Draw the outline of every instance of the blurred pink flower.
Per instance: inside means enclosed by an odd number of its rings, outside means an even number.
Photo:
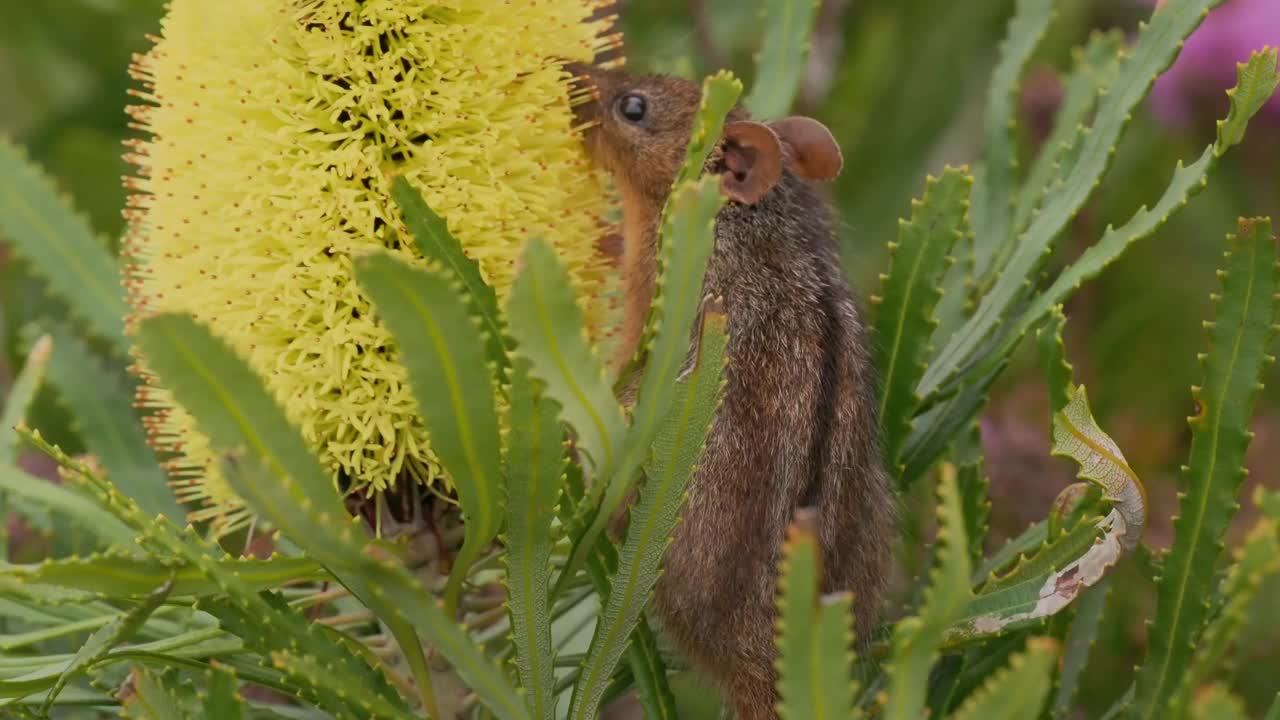
[[[1267,46],[1280,47],[1280,0],[1228,0],[1224,4],[1210,12],[1202,24],[1188,39],[1173,66],[1158,79],[1151,93],[1151,102],[1159,118],[1170,125],[1186,127],[1199,115],[1198,107],[1220,108],[1225,92],[1236,84],[1236,64],[1247,60],[1252,52]],[[1280,121],[1280,94],[1272,98],[1262,112],[1275,121]],[[1158,0],[1153,4],[1160,5],[1168,0]]]

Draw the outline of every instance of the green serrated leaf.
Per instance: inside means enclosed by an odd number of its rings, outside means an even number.
[[[657,646],[657,637],[642,614],[633,632],[627,654],[628,666],[614,676],[617,680],[629,672],[646,718],[657,720],[678,720],[676,702],[666,675],[666,667]],[[583,595],[577,603],[572,600],[561,603],[561,607],[574,607],[577,616],[567,634],[553,632],[555,647],[562,648],[572,641],[590,642],[590,637],[585,634],[588,625],[593,632],[602,598],[607,598],[610,587],[609,575],[616,572],[618,562],[617,551],[612,543],[601,541],[587,561],[588,578],[594,592]],[[579,464],[571,463],[566,466],[564,501],[558,511],[563,523],[570,524],[575,516],[577,503],[581,502],[584,496],[582,472]],[[584,656],[580,654],[574,662],[579,664]],[[576,679],[571,676],[561,682]]]
[[[154,557],[110,553],[97,555],[50,560],[34,565],[0,565],[0,578],[15,580],[22,583],[51,585],[113,598],[144,597],[172,580],[173,586],[170,594],[175,597],[210,595],[220,593],[221,589],[198,568]],[[331,578],[317,562],[306,558],[276,556],[265,560],[253,558],[229,558],[219,561],[222,571],[235,574],[254,590],[267,589],[302,580],[322,580]]]
[[[628,664],[646,720],[678,720],[675,695],[668,682],[666,665],[659,650],[656,634],[642,615],[632,635],[632,641],[628,653]]]
[[[660,504],[681,505],[683,492],[673,494],[666,483],[673,479],[677,485],[686,484],[702,456],[706,435],[720,401],[720,392],[723,386],[723,369],[727,361],[727,320],[718,302],[707,305],[702,316],[697,346],[697,358],[687,377],[677,381],[670,408],[652,442],[650,457],[646,465],[647,487],[665,488],[661,492],[647,494]],[[644,504],[643,500],[632,515],[634,522],[646,522],[649,518],[638,508]]]
[[[1101,94],[1108,91],[1118,74],[1126,39],[1122,30],[1114,29],[1109,31],[1093,31],[1086,46],[1073,49],[1074,68],[1064,83],[1062,100],[1054,119],[1054,125],[1031,166],[1018,198],[1013,225],[1014,234],[1022,231],[1033,214],[1042,204],[1056,174],[1073,162],[1075,153],[1081,147],[1087,132],[1085,125]],[[994,265],[999,266],[1005,258],[1000,257]]]
[[[46,691],[54,685],[66,663],[64,662],[56,665],[45,666],[33,671],[11,677],[0,678],[0,698],[21,698],[42,691]]]
[[[90,707],[98,708],[116,705],[117,701],[113,697],[102,691],[77,685],[70,685],[61,692],[54,703],[54,708],[75,707],[81,708]],[[47,716],[40,715],[30,708],[38,706],[43,703],[44,697],[38,694],[18,699],[0,699],[0,707],[7,708],[10,713],[17,713],[16,718],[35,718],[39,720],[47,720]]]
[[[118,609],[105,603],[95,602],[78,593],[69,593],[72,599],[68,602],[61,602],[66,595],[58,588],[36,587],[14,587],[13,582],[2,582],[0,586],[0,616],[34,626],[58,625],[68,621],[76,621],[116,613]],[[4,658],[0,658],[0,667],[6,667]]]
[[[1088,519],[1051,540],[1045,539],[1037,546],[1019,553],[1013,566],[1000,572],[992,571],[983,581],[981,589],[960,621],[998,612],[1006,614],[1030,611],[1039,599],[1039,594],[1049,576],[1067,566],[1093,546],[1099,536],[1096,519]]]
[[[506,679],[403,566],[375,559],[366,552],[374,548],[363,534],[355,533],[330,479],[253,372],[227,346],[190,318],[164,314],[142,322],[138,339],[149,364],[188,411],[225,461],[228,483],[256,514],[269,520],[330,571],[382,619],[407,655],[421,688],[430,683],[417,632],[450,661],[481,700],[502,719],[526,717],[523,704]],[[206,572],[214,572],[209,557],[188,551],[187,558],[197,559]],[[231,584],[228,575],[217,580]]]
[[[353,677],[334,671],[337,669],[312,656],[295,654],[287,651],[274,651],[271,656],[274,665],[292,678],[306,678],[312,686],[325,686],[341,698],[365,698],[354,703],[361,708],[362,716],[374,718],[397,718],[401,720],[412,720],[418,716],[404,708],[380,696],[368,693],[366,688],[358,677]]]
[[[951,716],[952,720],[1019,720],[1032,717],[1039,711],[1050,688],[1050,674],[1058,655],[1058,644],[1049,638],[1035,637],[1028,640],[1026,652],[1014,657],[1009,666],[996,674]]]
[[[742,83],[730,72],[723,70],[704,79],[699,110],[695,116],[692,131],[683,162],[672,185],[673,191],[696,179],[702,174],[704,165],[712,150],[720,140],[725,118],[738,100],[742,90]],[[672,198],[669,198],[663,210],[661,228],[667,228],[667,219],[672,210]]]
[[[969,431],[962,434],[957,440],[952,452],[953,462],[957,467],[957,481],[961,496],[961,504],[965,522],[965,530],[969,543],[970,560],[976,567],[984,558],[984,545],[987,534],[991,503],[988,492],[989,482],[984,468],[980,430],[976,423]]]
[[[42,606],[44,613],[29,613],[15,598],[4,602],[6,611],[17,611],[5,616],[43,626],[32,630],[0,636],[0,650],[18,652],[6,656],[0,664],[0,674],[7,676],[2,692],[14,698],[52,688],[74,662],[81,666],[85,661],[71,654],[32,655],[36,647],[49,641],[92,633],[102,634],[119,628],[123,615],[120,608],[105,603],[93,602],[71,606]],[[168,622],[148,623],[149,635],[164,634],[172,636],[177,627]],[[40,592],[30,597],[22,596],[23,601],[42,597]]]
[[[134,670],[130,677],[130,684],[124,704],[124,713],[126,717],[142,720],[185,720],[190,717],[193,710],[191,697],[177,686],[175,673],[169,672],[156,673],[145,667],[139,667]]]
[[[976,270],[975,240],[967,218],[962,227],[962,234],[950,253],[955,260],[945,271],[940,286],[942,295],[934,309],[933,316],[936,326],[929,341],[926,362],[931,362],[956,330],[963,325],[975,307]]]
[[[79,462],[73,460],[45,442],[38,433],[30,433],[27,440],[48,453],[68,470],[67,482],[87,493],[137,533],[138,540],[147,551],[162,556],[174,556],[199,568],[224,591],[218,606],[230,609],[223,624],[241,622],[244,629],[242,637],[251,642],[273,642],[288,648],[301,648],[312,656],[323,657],[335,671],[351,676],[367,675],[363,684],[373,692],[383,692],[382,701],[399,701],[395,693],[358,657],[316,630],[297,614],[273,605],[234,574],[223,570],[219,564],[227,555],[191,532],[181,533],[166,518],[152,519],[131,498],[124,496],[110,483]],[[358,703],[365,695],[353,699],[352,705],[329,690],[327,684],[309,688],[303,683],[301,690],[309,700],[323,702],[323,706],[342,714],[353,711],[358,717],[368,709]],[[184,645],[182,638],[174,638],[174,642],[152,643],[151,647],[139,646],[134,651],[165,652]],[[213,633],[195,632],[195,640],[217,638],[221,631],[215,628]],[[197,328],[197,341],[211,346],[211,336]],[[330,534],[347,525],[320,530]],[[272,629],[270,633],[261,633],[265,625]],[[224,345],[217,350],[230,354]],[[241,364],[237,372],[248,372]],[[266,478],[265,470],[257,479]],[[59,674],[55,666],[51,674]],[[219,357],[211,357],[218,364]]]
[[[324,710],[337,714],[350,713],[366,716],[388,717],[408,720],[414,716],[381,676],[342,643],[336,642],[317,626],[289,608],[276,595],[262,595],[247,603],[244,599],[208,598],[199,601],[197,608],[216,617],[223,628],[244,640],[246,646],[270,661],[294,683],[300,696]],[[316,672],[316,666],[326,668],[325,672]],[[281,661],[282,656],[294,662]]]
[[[1075,606],[1076,611],[1064,642],[1062,666],[1058,678],[1058,687],[1053,705],[1053,717],[1062,720],[1070,717],[1073,700],[1089,658],[1092,647],[1097,637],[1110,588],[1110,582],[1106,580],[1082,594]]]
[[[116,666],[128,663],[134,663],[163,668],[181,667],[200,670],[206,669],[214,662],[221,662],[233,667],[241,679],[292,696],[299,694],[299,689],[276,670],[263,667],[258,659],[245,651],[239,640],[224,635],[227,639],[190,646],[171,653],[145,651],[138,648],[160,646],[160,642],[126,646],[113,651],[93,671],[100,684],[104,675],[109,672],[114,676],[119,672]],[[217,657],[222,660],[206,662],[209,657]]]
[[[60,691],[72,679],[83,673],[92,665],[103,658],[115,647],[129,640],[168,597],[173,587],[172,578],[153,591],[145,600],[115,621],[91,634],[85,642],[58,676],[42,706],[42,712],[48,712]]]
[[[957,375],[975,355],[975,350],[990,337],[1014,303],[1024,296],[1027,280],[1033,276],[1056,237],[1077,213],[1091,194],[1109,165],[1115,146],[1139,102],[1144,98],[1157,75],[1171,63],[1183,41],[1200,23],[1205,13],[1223,0],[1187,0],[1161,6],[1144,29],[1122,67],[1114,89],[1102,98],[1093,128],[1084,140],[1077,161],[1064,170],[1062,182],[1054,188],[1045,205],[1018,239],[1015,251],[996,277],[992,290],[981,301],[973,317],[954,335],[922,378],[918,390],[921,397],[929,398]]]
[[[1205,627],[1195,649],[1191,665],[1179,682],[1179,688],[1170,703],[1171,715],[1177,718],[1184,713],[1192,693],[1219,670],[1223,659],[1238,635],[1265,579],[1280,571],[1280,525],[1270,518],[1262,518],[1251,530],[1236,554],[1236,561],[1222,585],[1221,594],[1223,602],[1216,615]]]
[[[54,639],[66,637],[97,630],[111,623],[119,618],[120,614],[113,609],[104,615],[86,618],[76,621],[62,621],[47,627],[23,632],[11,633],[0,636],[0,650],[11,651],[23,648],[28,648]],[[59,673],[55,672],[49,678],[55,677]]]
[[[84,511],[85,506],[111,523],[122,528],[129,540],[121,544],[132,546],[139,544],[158,557],[183,556],[179,551],[198,552],[202,557],[213,552],[205,542],[191,542],[187,536],[168,530],[174,526],[164,518],[153,518],[142,511],[133,499],[121,493],[119,489],[86,464],[70,457],[59,448],[47,442],[36,429],[19,428],[19,433],[31,445],[49,456],[65,471],[62,475],[64,482],[61,486],[54,486],[86,501],[83,506],[73,505],[62,498],[56,499],[60,504],[64,504],[77,513]],[[19,473],[17,482],[9,487],[23,490],[27,482]],[[5,477],[6,468],[0,465],[0,481]],[[164,535],[163,542],[150,545],[160,535]],[[31,477],[30,482],[49,484]]]
[[[1185,167],[1179,162],[1167,189],[1151,209],[1141,208],[1125,223],[1117,228],[1109,226],[1099,242],[1087,249],[1075,263],[1062,272],[1049,289],[1038,295],[1014,320],[998,345],[982,352],[986,358],[973,372],[980,372],[990,369],[996,361],[1013,351],[1021,337],[1038,323],[1057,305],[1061,303],[1085,282],[1094,277],[1121,255],[1135,242],[1152,234],[1207,184],[1207,179],[1217,160],[1231,146],[1216,143],[1204,151],[1193,164]],[[1239,115],[1235,121],[1242,126],[1250,116]]]
[[[417,249],[423,257],[440,265],[464,288],[471,307],[482,323],[488,360],[499,369],[498,377],[502,379],[508,358],[502,343],[504,335],[495,292],[484,280],[477,262],[466,256],[459,241],[449,232],[446,221],[430,209],[420,193],[401,175],[393,180],[391,194],[401,211],[405,224],[414,238]]]
[[[465,522],[465,541],[455,559],[445,591],[446,608],[456,608],[462,585],[476,559],[489,547],[499,529],[503,498],[500,464],[500,442],[492,376],[487,366],[483,335],[472,320],[462,297],[449,278],[438,272],[415,269],[383,252],[355,260],[356,275],[364,291],[373,299],[380,319],[391,329],[399,348],[401,363],[406,367],[421,417],[430,436],[432,448],[448,472],[459,499]]]
[[[1193,390],[1198,412],[1190,420],[1192,443],[1186,471],[1187,484],[1174,525],[1175,537],[1157,584],[1157,612],[1151,627],[1149,653],[1137,676],[1137,693],[1131,715],[1148,719],[1160,716],[1191,658],[1193,644],[1203,624],[1207,609],[1203,600],[1212,592],[1213,570],[1221,551],[1221,539],[1238,507],[1236,497],[1244,477],[1243,459],[1251,437],[1248,425],[1263,369],[1275,360],[1267,353],[1275,334],[1277,278],[1276,248],[1269,219],[1242,220],[1220,275],[1224,282],[1214,322],[1208,323],[1209,353],[1202,357],[1204,385]]]
[[[119,609],[116,605],[98,600],[83,593],[45,585],[29,585],[7,578],[0,582],[0,612],[32,626],[54,625],[66,621],[75,621],[105,615],[118,615]],[[168,629],[176,629],[175,625]]]
[[[658,649],[656,637],[643,615],[639,619],[627,649],[628,665],[616,678],[630,671],[646,716],[666,720],[676,720],[675,701],[665,675],[666,669]],[[607,598],[610,590],[610,574],[616,571],[618,560],[613,544],[602,542],[588,559],[587,564],[588,575],[597,598]],[[616,687],[612,680],[602,694],[602,698],[608,698]],[[588,624],[595,618],[589,614],[583,622]],[[570,477],[575,466],[570,464]]]
[[[442,611],[401,565],[383,561],[363,571],[372,596],[378,599],[378,612],[385,622],[402,622],[411,625],[421,637],[449,661],[462,679],[488,709],[500,720],[521,720],[529,717],[519,693],[513,688],[505,675],[470,639],[463,628]]]
[[[326,527],[350,526],[332,481],[256,375],[225,343],[214,337],[207,328],[186,315],[162,314],[140,321],[137,343],[152,371],[162,379],[179,403],[196,418],[201,432],[208,437],[213,448],[224,457],[247,452],[264,459],[265,467],[288,492],[282,497],[269,495],[276,486],[236,488],[245,492],[245,503],[272,504],[258,511],[295,542],[304,542],[307,550],[321,563],[331,567],[343,561],[346,547],[332,531],[309,536],[302,517],[303,510],[320,518]]]
[[[606,491],[606,487],[618,466],[627,429],[621,408],[614,396],[600,361],[588,346],[582,323],[582,313],[572,292],[566,271],[556,258],[550,246],[539,240],[532,240],[526,248],[523,271],[516,278],[508,301],[507,312],[512,334],[517,342],[516,354],[529,362],[529,375],[544,384],[546,397],[560,405],[560,417],[576,431],[576,447],[594,469],[587,496],[579,506],[580,513],[573,523],[582,532]],[[556,589],[562,591],[567,578],[577,574],[594,548],[594,540],[588,544],[579,537]]]
[[[1049,392],[1051,413],[1055,414],[1065,408],[1073,381],[1073,369],[1066,357],[1063,335],[1066,319],[1062,312],[1062,307],[1059,305],[1054,307],[1047,321],[1036,333],[1037,342],[1042,366]]]
[[[987,643],[968,649],[964,653],[944,656],[931,674],[928,717],[948,717],[949,713],[971,696],[998,671],[1007,665],[1015,654],[1025,649],[1028,634],[1024,631],[1015,631],[992,639]]]
[[[525,360],[514,364],[510,392],[509,429],[507,457],[506,551],[503,556],[507,571],[506,584],[517,670],[531,716],[537,720],[551,720],[555,717],[556,705],[549,596],[551,570],[552,526],[561,492],[565,461],[562,431],[554,404],[536,393]]]
[[[603,493],[602,480],[611,476],[616,465],[626,427],[622,412],[606,379],[603,366],[588,344],[583,328],[582,313],[570,285],[567,273],[547,243],[536,239],[529,242],[524,255],[524,267],[514,282],[507,306],[507,314],[511,332],[517,342],[516,354],[530,362],[530,375],[545,384],[545,395],[560,405],[562,418],[576,431],[578,451],[586,456],[594,472],[593,492]]]
[[[627,535],[590,645],[575,689],[569,717],[578,720],[595,719],[609,678],[625,650],[659,575],[659,567],[684,502],[685,490],[703,450],[706,435],[718,407],[727,342],[726,318],[717,306],[704,311],[694,367],[688,378],[676,384],[669,409],[652,442],[652,457],[646,468],[647,478],[636,506],[631,512]]]
[[[976,357],[982,358],[969,374],[989,373],[1006,360],[1024,335],[1032,329],[1087,281],[1095,277],[1112,262],[1120,257],[1134,243],[1154,233],[1204,187],[1215,160],[1212,148],[1207,148],[1193,164],[1185,167],[1179,162],[1167,188],[1152,208],[1141,207],[1126,223],[1118,227],[1109,226],[1099,241],[1088,249],[1055,279],[1049,288],[1032,299],[1023,310],[1015,314],[1002,335],[991,347],[983,349]]]
[[[1137,546],[1145,523],[1147,507],[1143,488],[1114,442],[1096,426],[1083,387],[1069,391],[1067,406],[1054,416],[1054,454],[1073,458],[1080,466],[1079,477],[1101,487],[1113,510],[1100,521],[1085,517],[1067,532],[1049,540],[1030,558],[1021,558],[1014,569],[998,577],[994,573],[945,635],[948,646],[955,646],[1033,624],[1054,615],[1071,604],[1080,593],[1101,581],[1126,552]]]
[[[965,170],[947,167],[938,178],[928,178],[923,200],[913,202],[912,220],[901,222],[889,271],[884,277],[876,319],[875,362],[881,377],[880,419],[886,463],[896,471],[919,401],[913,390],[924,372],[929,340],[935,326],[931,318],[933,308],[941,296],[939,284],[947,265],[950,250],[962,234],[972,180]]]
[[[203,717],[213,720],[248,720],[248,709],[238,692],[237,675],[229,668],[222,665],[214,665],[206,675],[206,686],[203,702]]]
[[[74,520],[82,527],[108,544],[123,547],[133,547],[135,534],[99,504],[70,488],[52,483],[45,479],[33,476],[10,465],[0,464],[0,490],[12,498],[20,498],[24,507],[37,507]]]
[[[984,132],[985,147],[982,161],[975,173],[971,219],[976,245],[976,271],[979,278],[987,273],[996,254],[1007,242],[1012,232],[1013,197],[1016,186],[1015,169],[1017,162],[1013,135],[1021,77],[1030,58],[1056,15],[1057,0],[1020,0],[1000,48],[1000,59],[994,70],[986,106]]]
[[[43,380],[52,348],[52,340],[45,335],[34,343],[21,370],[13,380],[3,404],[0,408],[0,467],[16,465],[18,436],[12,433],[13,429],[23,423],[29,409]],[[7,524],[0,528],[0,559],[9,557]],[[2,483],[0,483],[0,516],[7,516],[13,504],[3,491]]]
[[[132,497],[148,515],[164,515],[179,524],[185,521],[185,514],[168,485],[168,478],[147,442],[142,425],[133,409],[131,393],[121,386],[119,378],[101,366],[85,344],[60,325],[46,328],[53,341],[53,353],[49,363],[48,378],[76,419],[76,429],[88,449],[101,464],[109,479],[125,494]]]
[[[960,615],[972,597],[969,581],[971,570],[955,468],[944,464],[937,492],[938,535],[935,554],[936,564],[930,575],[930,585],[916,614],[899,621],[893,629],[891,656],[888,671],[888,702],[883,715],[888,720],[918,720],[924,707],[929,673],[943,641],[945,631]]]
[[[15,465],[17,460],[17,436],[12,434],[12,430],[23,422],[40,386],[43,382],[53,347],[52,340],[49,336],[42,336],[33,343],[21,370],[11,383],[0,414],[0,466]]]
[[[1247,63],[1237,63],[1237,86],[1227,93],[1230,100],[1230,109],[1227,118],[1218,122],[1217,133],[1216,154],[1220,156],[1229,148],[1239,143],[1243,139],[1248,120],[1267,103],[1280,85],[1280,54],[1276,48],[1263,48],[1252,53]]]
[[[1089,408],[1086,391],[1082,385],[1075,389],[1068,388],[1066,405],[1054,417],[1053,437],[1054,443],[1053,454],[1071,458],[1081,466],[1077,476],[1100,487],[1123,523],[1113,528],[1120,536],[1121,544],[1127,549],[1135,548],[1146,525],[1147,502],[1144,487],[1112,439],[1098,427]]]
[[[293,519],[307,534],[328,533],[341,557],[334,557],[329,568],[358,599],[373,611],[395,639],[412,670],[428,714],[437,715],[431,703],[431,676],[421,644],[427,642],[453,664],[459,676],[474,690],[481,701],[503,720],[527,717],[518,695],[501,672],[468,637],[465,632],[439,602],[412,576],[399,559],[393,558],[363,535],[353,532],[351,523],[334,526],[307,507],[300,507]],[[259,461],[228,468],[225,474],[233,488],[245,498],[251,497],[250,506],[274,523],[276,518],[267,509],[286,507],[291,493],[289,481],[263,469]],[[318,558],[332,550],[328,540],[322,548],[308,539],[301,541],[302,548]],[[387,700],[401,701],[384,682]],[[299,665],[299,671],[310,666]]]
[[[853,658],[852,597],[847,593],[821,597],[821,554],[817,538],[816,518],[812,514],[798,515],[788,530],[788,538],[783,547],[779,579],[778,621],[776,630],[779,707],[778,714],[782,720],[848,720],[862,715],[854,706],[857,688],[853,678]]]
[[[972,423],[989,398],[989,391],[1007,362],[1006,360],[995,367],[985,375],[963,385],[952,395],[925,410],[914,419],[911,432],[902,455],[903,469],[899,479],[899,486],[904,490],[925,474],[946,451],[956,436]]]
[[[69,309],[96,335],[109,341],[122,356],[129,345],[124,333],[124,319],[129,311],[124,301],[118,266],[102,242],[96,237],[85,219],[71,210],[45,174],[30,161],[20,149],[4,138],[0,138],[0,236],[47,281],[50,289],[68,303]]]
[[[633,486],[636,474],[649,456],[652,443],[666,420],[675,395],[676,380],[690,353],[689,341],[699,307],[705,272],[714,244],[714,221],[724,202],[717,177],[708,177],[677,189],[670,205],[672,211],[665,233],[667,240],[660,250],[663,259],[650,316],[657,330],[650,347],[630,427],[623,438],[621,455],[615,475],[604,479],[609,483],[597,510],[588,505],[584,510],[595,513],[583,529],[574,528],[572,554],[560,581],[561,586],[574,575]]]
[[[754,117],[766,120],[780,118],[789,111],[796,95],[806,66],[811,34],[817,17],[820,0],[769,0],[765,6],[763,17],[764,36],[760,53],[757,57],[756,75],[752,91],[745,100],[745,104]]]

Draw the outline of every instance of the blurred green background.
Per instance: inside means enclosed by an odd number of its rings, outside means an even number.
[[[871,294],[885,262],[885,246],[927,173],[976,159],[988,81],[1014,0],[825,0],[814,41],[814,56],[796,109],[828,123],[845,149],[846,166],[831,194],[841,213],[844,259],[861,297]],[[1189,441],[1185,417],[1193,411],[1189,387],[1199,380],[1195,357],[1205,344],[1200,322],[1210,316],[1209,293],[1217,288],[1214,271],[1238,215],[1280,215],[1280,112],[1256,118],[1245,144],[1227,157],[1206,189],[1182,213],[1077,294],[1068,305],[1068,352],[1105,428],[1115,438],[1151,492],[1154,511],[1146,541],[1156,549],[1168,546],[1180,465]],[[0,133],[16,140],[55,177],[111,245],[123,227],[122,140],[133,135],[126,118],[129,58],[148,47],[147,33],[157,33],[162,0],[0,0]],[[1047,400],[1038,372],[1030,355],[1010,367],[987,408],[982,425],[992,485],[995,544],[1043,516],[1050,501],[1071,478],[1071,467],[1049,457]],[[622,4],[629,67],[694,76],[727,66],[749,80],[760,33],[759,0],[633,0]],[[1058,245],[1061,264],[1096,240],[1108,223],[1119,223],[1162,191],[1177,160],[1199,155],[1227,104],[1220,86],[1190,87],[1197,111],[1176,120],[1148,104],[1133,120],[1109,176],[1082,216]],[[1130,34],[1151,10],[1147,0],[1062,0],[1060,17],[1022,86],[1020,140],[1026,160],[1043,138],[1059,95],[1059,73],[1070,66],[1071,50],[1096,29],[1118,28]],[[1084,706],[1099,712],[1124,688],[1146,640],[1143,623],[1154,607],[1149,583],[1138,583],[1136,567],[1119,573],[1082,698]],[[20,329],[27,318],[60,311],[0,244],[0,396],[21,359]],[[1251,631],[1234,661],[1235,685],[1255,710],[1269,704],[1280,657],[1280,631],[1265,610],[1280,606],[1280,585],[1261,592]],[[1280,458],[1280,384],[1273,368],[1255,423],[1250,482],[1278,486],[1275,468]],[[37,422],[51,438],[75,450],[74,432],[47,399],[37,408]],[[1280,46],[1280,21],[1262,19],[1276,34],[1268,42]],[[1236,530],[1252,523],[1247,500]]]

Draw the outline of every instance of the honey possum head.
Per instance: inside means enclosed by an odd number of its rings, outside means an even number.
[[[636,193],[656,205],[665,201],[685,154],[701,99],[701,86],[683,79],[657,75],[638,75],[581,64],[568,64],[565,69],[577,78],[575,116],[585,125],[584,140],[588,154],[596,164],[612,174],[624,191]],[[832,180],[839,174],[843,163],[840,149],[830,131],[821,123],[808,117],[791,117],[771,122],[753,122],[742,108],[734,108],[727,117],[720,142],[707,161],[706,171],[720,173],[722,190],[731,200],[750,205],[765,197],[781,179],[785,167],[798,176],[812,180]]]

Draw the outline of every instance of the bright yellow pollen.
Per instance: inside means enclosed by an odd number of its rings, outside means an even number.
[[[191,312],[247,359],[329,467],[358,490],[383,491],[403,474],[430,482],[440,476],[391,338],[352,279],[350,257],[372,247],[386,247],[420,263],[412,244],[405,241],[389,191],[391,177],[401,173],[421,190],[504,298],[525,240],[534,235],[554,241],[584,298],[604,296],[608,274],[595,246],[609,205],[603,179],[589,168],[574,130],[563,60],[588,60],[604,45],[611,20],[588,22],[594,4],[585,0],[220,0],[173,0],[153,49],[134,64],[145,104],[129,110],[150,139],[135,142],[129,158],[141,171],[132,179],[129,291],[137,312]],[[144,388],[141,401],[157,411],[148,425],[158,448],[176,453],[169,467],[185,497],[204,499],[206,516],[231,529],[248,519],[212,463],[207,441],[163,387]],[[592,334],[599,338],[606,309],[586,302]]]

